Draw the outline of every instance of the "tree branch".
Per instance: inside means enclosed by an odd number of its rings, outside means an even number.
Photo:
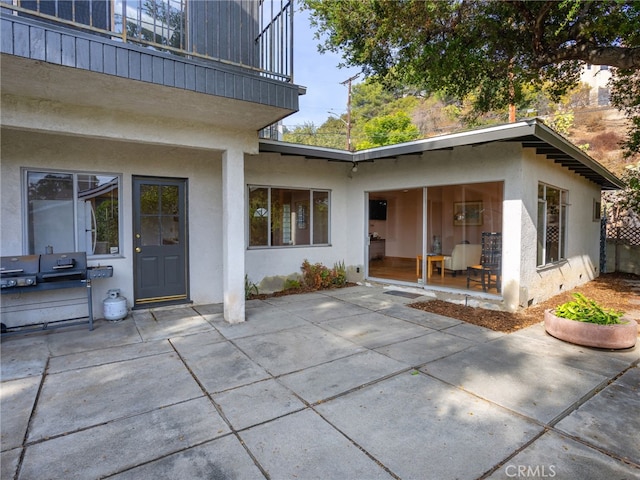
[[[627,70],[636,69],[640,69],[640,47],[629,48],[625,47],[598,46],[590,43],[582,43],[560,49],[553,53],[538,56],[535,63],[538,68],[552,64],[556,64],[565,61],[577,60],[596,65],[606,65]]]

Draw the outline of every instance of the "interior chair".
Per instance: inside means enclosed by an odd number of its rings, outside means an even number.
[[[467,289],[472,282],[480,283],[484,292],[495,287],[499,293],[501,290],[501,267],[502,245],[502,237],[501,232],[482,232],[481,255],[480,264],[467,267]],[[492,287],[492,280],[495,282]]]
[[[459,244],[454,246],[454,248],[450,256],[444,256],[444,260],[443,265],[445,269],[453,272],[453,276],[455,277],[458,271],[466,271],[468,267],[478,264],[480,262],[481,254],[481,244]]]

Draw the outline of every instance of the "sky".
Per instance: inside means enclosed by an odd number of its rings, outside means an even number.
[[[294,17],[294,83],[307,88],[307,94],[299,97],[299,112],[284,119],[284,125],[291,128],[311,122],[319,127],[330,116],[329,111],[334,112],[336,117],[347,112],[348,87],[340,83],[360,72],[360,68],[338,68],[341,58],[338,54],[328,53],[320,54],[317,50],[318,40],[314,39],[314,31],[309,24],[308,11],[301,11],[296,1]],[[362,80],[358,78],[354,84]]]

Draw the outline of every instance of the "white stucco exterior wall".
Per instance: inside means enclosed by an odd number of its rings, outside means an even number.
[[[190,297],[196,304],[223,302],[222,205],[222,151],[155,145],[14,130],[2,129],[2,162],[0,169],[2,180],[1,228],[2,256],[26,254],[25,225],[22,168],[118,174],[122,176],[120,218],[120,255],[89,258],[89,265],[101,264],[114,266],[114,277],[93,282],[94,316],[102,318],[102,302],[108,289],[119,288],[131,307],[133,297],[132,222],[132,176],[136,175],[186,178],[188,182],[188,214]],[[23,307],[10,307],[29,301],[28,297],[19,298],[3,294],[3,313],[8,325],[30,323],[86,315],[86,295],[76,289],[37,293],[38,300],[71,297],[79,299],[80,305],[58,309],[24,311]],[[246,150],[246,142],[238,141],[235,146],[236,152]],[[209,142],[216,144],[216,132],[211,130]],[[229,136],[222,134],[225,138],[219,143],[230,144]],[[243,274],[236,289],[243,290]]]
[[[246,249],[246,269],[249,280],[254,283],[261,284],[261,292],[265,291],[264,280],[273,277],[285,277],[302,272],[300,268],[305,259],[312,263],[321,263],[330,268],[337,262],[344,261],[349,265],[354,264],[353,259],[348,258],[347,246],[360,239],[353,238],[353,227],[349,222],[352,208],[347,208],[347,197],[348,175],[352,165],[316,159],[305,159],[301,157],[282,156],[271,153],[263,153],[258,155],[247,155],[245,159],[245,180],[247,185],[256,185],[272,187],[330,190],[330,245],[279,247],[264,248],[254,247]],[[245,235],[244,244],[248,245],[248,223],[245,217]],[[281,283],[284,279],[279,279],[274,282]],[[249,195],[246,187],[244,194]]]

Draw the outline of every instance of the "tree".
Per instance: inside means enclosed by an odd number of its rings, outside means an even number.
[[[593,1],[573,0],[551,1],[499,1],[347,0],[341,1],[303,0],[303,5],[311,11],[312,24],[318,28],[317,37],[325,39],[319,50],[341,52],[347,66],[361,66],[365,74],[376,76],[389,85],[415,85],[429,92],[439,91],[459,99],[473,94],[475,111],[484,112],[522,103],[528,86],[540,89],[548,81],[552,86],[551,95],[558,97],[577,85],[581,67],[586,63],[616,67],[616,80],[626,85],[633,76],[629,72],[636,72],[640,66],[640,1]],[[640,121],[633,128],[640,131]]]
[[[410,117],[405,112],[397,112],[397,113],[374,118],[365,124],[364,131],[367,139],[356,146],[358,150],[380,146],[396,144],[417,139],[419,136],[419,131],[417,127],[411,123]]]

